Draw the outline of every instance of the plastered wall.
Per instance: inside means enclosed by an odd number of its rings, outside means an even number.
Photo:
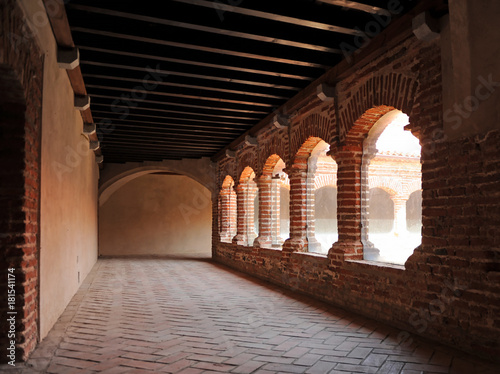
[[[88,141],[82,134],[82,119],[79,111],[74,108],[73,99],[73,91],[66,71],[58,67],[56,57],[57,48],[50,24],[46,18],[46,13],[41,1],[24,0],[19,2],[33,31],[42,51],[45,55],[43,77],[42,110],[40,227],[40,280],[39,284],[40,296],[39,316],[40,320],[40,339],[44,338],[65,308],[97,260],[97,195],[98,169],[93,152],[89,151]]]
[[[212,223],[211,202],[211,194],[208,189],[187,176],[158,174],[149,174],[137,178],[127,183],[113,193],[100,208],[99,215],[99,254],[105,256],[170,255],[180,255],[203,254],[210,257],[211,249],[211,227]]]

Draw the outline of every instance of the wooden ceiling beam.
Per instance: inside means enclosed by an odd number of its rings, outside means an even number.
[[[126,56],[159,61],[171,62],[186,65],[190,65],[218,69],[242,72],[246,73],[284,78],[308,81],[312,81],[313,78],[306,76],[276,72],[264,70],[253,69],[233,66],[200,62],[196,61],[172,58],[146,54],[122,51],[107,49],[84,46],[80,46],[80,50],[87,50],[95,52],[104,53],[122,56]]]
[[[161,86],[165,86],[191,89],[226,93],[238,95],[250,96],[254,96],[273,99],[282,100],[286,100],[288,97],[281,96],[255,92],[247,91],[235,90],[204,86],[196,85],[184,84],[169,82],[164,81],[160,82],[142,79],[138,79],[112,76],[96,74],[84,74],[84,78],[91,78],[103,80],[113,80],[137,83],[142,84],[147,83],[156,84]]]
[[[115,38],[135,41],[159,45],[186,49],[233,56],[264,61],[268,61],[277,63],[288,64],[298,66],[303,66],[327,70],[328,66],[311,62],[281,58],[277,57],[261,55],[257,54],[203,46],[158,39],[150,38],[127,34],[118,33],[81,27],[76,27],[72,29],[74,32],[78,32]]]
[[[214,129],[209,129],[205,130],[205,127],[201,126],[198,128],[194,128],[186,129],[181,126],[157,126],[141,125],[139,121],[135,124],[118,123],[113,122],[114,127],[114,131],[126,128],[131,128],[137,130],[165,130],[165,134],[169,131],[184,131],[184,134],[194,134],[191,136],[195,137],[200,134],[206,134],[211,137],[215,137],[223,135],[237,136],[242,130],[237,131],[227,132],[229,130],[221,129],[220,130]],[[111,135],[112,131],[108,134]],[[175,133],[171,134],[174,135]]]
[[[233,125],[239,127],[247,127],[251,124],[246,124],[238,122],[232,122],[228,121],[224,122],[212,120],[197,119],[177,117],[147,115],[132,113],[127,114],[127,120],[131,117],[139,117],[164,120],[168,120],[192,122],[200,124],[203,123],[225,125]],[[107,111],[100,111],[94,110],[94,112],[98,118],[110,118],[111,120],[115,120],[121,116],[120,113],[113,112]],[[140,122],[140,119],[134,121]],[[109,115],[113,116],[115,117],[110,117]]]
[[[219,81],[220,82],[248,85],[261,87],[287,90],[294,91],[300,91],[301,88],[297,87],[254,81],[235,79],[223,77],[202,75],[200,74],[195,74],[179,72],[167,70],[157,70],[156,73],[166,76],[171,75],[198,79]],[[96,66],[124,69],[127,70],[140,71],[148,73],[147,67],[138,67],[126,65],[104,63],[96,61],[86,60],[82,60],[81,63]]]
[[[201,109],[216,111],[230,112],[243,113],[265,114],[269,113],[263,111],[236,109],[232,108],[220,107],[215,107],[199,105],[192,104],[178,103],[163,101],[150,100],[140,99],[133,99],[129,98],[129,101],[134,102],[140,102],[157,104],[164,105],[169,105],[177,107],[181,107]],[[111,96],[103,95],[93,94],[93,97],[109,97]],[[111,98],[125,101],[125,98],[115,96]]]
[[[173,137],[167,134],[168,138],[164,138],[160,136],[151,134],[147,132],[139,132],[135,133],[131,132],[129,133],[113,133],[113,139],[119,139],[134,138],[148,140],[153,140],[157,139],[164,140],[170,140],[177,143],[180,141],[184,141],[189,142],[194,144],[198,143],[207,144],[207,143],[214,144],[227,144],[228,139],[232,138],[225,138],[219,137],[217,141],[211,137],[198,137],[195,139],[185,139],[181,137]]]
[[[172,149],[178,149],[182,150],[184,149],[191,150],[195,149],[211,151],[215,151],[220,148],[217,146],[195,146],[191,144],[174,144],[162,145],[161,142],[154,143],[152,142],[141,142],[136,140],[126,141],[108,139],[106,142],[107,145],[123,145],[130,149],[141,149],[150,150],[157,149],[155,150]],[[102,150],[105,150],[104,146]]]
[[[178,2],[220,10],[220,11],[236,13],[248,16],[265,19],[273,21],[286,23],[294,25],[328,31],[338,33],[356,36],[361,35],[361,32],[357,30],[308,20],[295,18],[246,8],[242,6],[236,6],[220,2],[215,3],[211,1],[201,0],[172,0]]]
[[[107,120],[113,122],[120,122],[118,123],[126,122],[138,124],[149,124],[153,124],[166,127],[181,127],[189,129],[198,129],[196,128],[204,129],[208,129],[218,131],[225,130],[238,132],[242,130],[234,127],[230,127],[216,126],[200,124],[196,125],[197,124],[170,123],[157,121],[130,120],[128,119],[115,119],[107,117],[96,117],[97,120]],[[248,128],[250,125],[239,125],[239,127]]]
[[[148,111],[164,113],[177,114],[183,114],[195,116],[200,116],[206,118],[225,119],[248,120],[255,121],[259,119],[255,117],[234,116],[226,115],[217,115],[211,114],[201,113],[190,111],[171,110],[165,109],[160,109],[145,107],[139,107],[133,108],[129,106],[113,104],[94,103],[93,106],[101,107],[127,109],[131,112],[140,111]],[[100,98],[119,99],[118,97],[113,97],[101,95],[92,95]]]
[[[382,8],[361,3],[353,1],[347,0],[316,0],[318,2],[336,6],[360,11],[365,12],[371,14],[386,14],[388,11]]]
[[[273,107],[273,104],[259,102],[255,102],[238,100],[227,99],[215,97],[202,96],[196,95],[190,95],[177,93],[153,91],[149,90],[135,88],[131,89],[113,86],[95,85],[91,84],[87,84],[87,87],[92,88],[103,90],[118,91],[123,92],[142,93],[146,95],[151,95],[171,97],[178,98],[190,99],[202,101],[211,101],[219,103],[224,103],[240,105],[251,106],[255,106],[271,108]]]
[[[263,42],[310,50],[338,54],[342,54],[341,50],[337,49],[308,43],[304,43],[272,37],[235,31],[231,30],[211,27],[154,17],[136,14],[89,6],[81,5],[71,5],[72,8],[79,10],[137,21],[176,27],[198,31],[206,33],[210,33]]]
[[[234,136],[229,136],[221,135],[215,136],[200,134],[189,134],[172,132],[150,131],[152,130],[145,131],[141,131],[134,129],[130,129],[125,130],[121,129],[116,129],[110,134],[105,134],[100,138],[106,138],[116,136],[131,137],[140,136],[149,137],[149,135],[156,137],[159,136],[167,136],[183,141],[190,142],[194,140],[210,141],[216,139],[219,141],[227,143],[234,139]]]

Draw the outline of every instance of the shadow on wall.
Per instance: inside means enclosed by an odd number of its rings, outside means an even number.
[[[99,254],[106,256],[144,256],[183,255],[188,256],[211,255],[211,239],[212,219],[211,194],[209,190],[189,177],[178,175],[169,175],[157,173],[141,176],[127,183],[113,193],[110,197],[100,208],[99,217]]]

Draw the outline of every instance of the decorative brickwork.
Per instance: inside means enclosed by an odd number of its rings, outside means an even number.
[[[0,215],[1,237],[0,270],[2,290],[0,301],[0,347],[2,352],[1,361],[5,362],[10,340],[7,335],[10,327],[7,323],[7,269],[13,268],[15,277],[16,345],[16,360],[25,360],[36,346],[38,339],[39,229],[41,105],[42,92],[43,56],[40,52],[34,38],[25,22],[23,13],[14,0],[6,0],[1,5],[9,10],[0,12],[0,93],[1,151],[0,162],[1,186]]]
[[[285,161],[290,181],[290,239],[286,241],[281,252],[266,248],[250,248],[232,243],[216,243],[212,253],[216,260],[253,275],[324,300],[375,319],[387,322],[405,330],[399,337],[402,346],[411,342],[412,333],[439,340],[497,360],[500,355],[500,276],[500,242],[498,231],[500,224],[500,201],[497,194],[500,189],[500,131],[448,143],[435,137],[443,129],[440,42],[423,43],[411,36],[395,48],[382,51],[363,65],[357,66],[337,83],[337,97],[327,105],[313,97],[304,108],[293,113],[289,129],[278,130],[270,126],[258,133],[259,147],[251,149],[257,154],[262,170],[270,155],[277,154]],[[408,129],[420,140],[422,167],[422,243],[404,265],[385,265],[363,260],[362,229],[362,184],[368,185],[369,179],[362,176],[363,142],[371,128],[380,118],[396,108],[409,115]],[[338,193],[337,204],[338,240],[326,255],[307,253],[308,160],[312,151],[322,138],[330,144],[330,153],[338,165],[337,182]],[[288,151],[271,147],[272,139],[286,130],[289,137]],[[405,182],[404,195],[408,195],[419,186],[415,183]],[[228,159],[219,162],[221,169],[227,166]],[[250,165],[239,163],[238,170]],[[390,187],[390,183],[380,182],[383,186]]]

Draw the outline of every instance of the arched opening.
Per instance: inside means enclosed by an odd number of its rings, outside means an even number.
[[[247,166],[242,172],[236,189],[237,197],[237,234],[233,239],[233,243],[246,246],[252,246],[259,233],[255,229],[255,204],[259,204],[257,183],[255,181],[255,173],[252,168]]]
[[[286,240],[290,237],[290,183],[287,175],[284,172],[283,178],[280,178],[280,182],[279,191],[280,195],[279,208],[279,218],[280,225],[279,232],[280,242],[284,242]]]
[[[231,243],[233,238],[236,234],[237,230],[237,200],[236,193],[234,190],[234,179],[228,175],[225,178],[222,184],[221,190],[219,194],[220,208],[219,212],[220,224],[220,241],[223,242]]]
[[[408,123],[408,116],[400,111],[393,110],[382,117],[374,124],[363,144],[362,183],[362,215],[364,259],[399,264],[403,264],[421,242],[420,230],[413,228],[408,231],[407,215],[410,214],[413,227],[421,222],[421,201],[416,194],[409,203],[411,188],[421,185],[421,171],[420,156],[421,148],[418,139],[404,128]],[[407,212],[407,206],[411,208],[411,213]]]
[[[325,141],[320,140],[313,150],[308,160],[307,185],[309,190],[307,201],[309,207],[308,212],[307,236],[309,245],[308,248],[309,252],[316,252],[326,254],[332,245],[338,240],[337,217],[337,165],[331,156],[327,155],[330,147]]]
[[[337,164],[328,153],[330,146],[319,137],[309,137],[302,145],[296,155],[291,169],[290,180],[290,239],[286,244],[287,250],[296,251],[305,251],[326,254],[336,238],[331,243],[328,237],[337,234],[336,199],[336,188],[327,190],[335,195],[335,198],[321,192],[319,196],[329,205],[325,211],[321,206],[322,231],[320,235],[324,241],[324,245],[318,240],[316,228],[317,215],[316,190],[322,187],[329,186],[336,187],[337,179]],[[330,218],[329,214],[336,214]]]
[[[288,177],[284,170],[286,164],[278,155],[274,154],[267,159],[263,168],[263,172],[258,182],[260,202],[259,215],[259,235],[254,244],[259,247],[281,249],[284,239],[288,238],[288,223],[282,220],[289,218],[288,208],[283,205],[283,197],[285,198],[285,202],[289,200],[289,193],[287,187],[289,184]]]
[[[212,206],[211,201],[211,191],[187,176],[164,173],[152,173],[131,180],[114,192],[100,208],[99,215],[99,247],[100,255],[117,256],[179,255],[188,256],[200,256],[209,257],[211,253]]]
[[[321,245],[322,253],[326,253],[334,242],[335,243],[338,239],[337,220],[337,190],[336,186],[328,185],[315,190],[315,200],[316,236]]]

